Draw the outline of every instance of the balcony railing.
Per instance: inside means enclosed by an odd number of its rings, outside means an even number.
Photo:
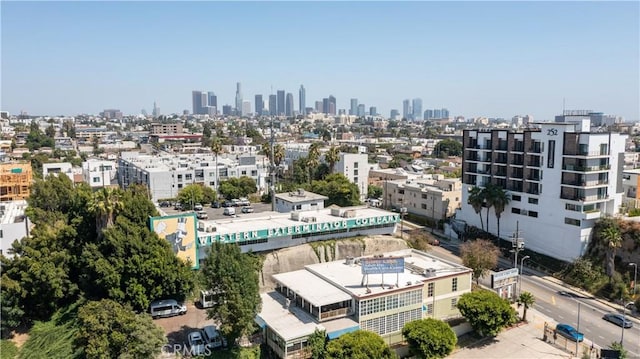
[[[562,169],[564,170],[581,172],[585,172],[600,171],[609,170],[612,166],[608,165],[588,166],[576,165],[563,165]]]
[[[350,308],[340,308],[335,310],[324,312],[323,311],[320,315],[320,319],[321,321],[325,319],[337,317],[346,316],[348,313],[348,309]]]

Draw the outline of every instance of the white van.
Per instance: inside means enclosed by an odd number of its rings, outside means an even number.
[[[178,315],[182,315],[186,314],[187,310],[186,306],[182,304],[179,304],[176,300],[170,299],[155,301],[150,304],[150,313],[153,319],[164,317],[169,317]]]
[[[203,335],[205,343],[208,348],[213,349],[227,346],[227,342],[225,338],[221,334],[214,325],[208,325],[210,326],[205,326],[202,330]]]
[[[200,296],[200,302],[203,309],[210,308],[214,306],[215,302],[215,296],[213,291],[201,291]]]
[[[233,207],[226,207],[224,210],[223,214],[228,216],[232,216],[236,214],[235,208]]]

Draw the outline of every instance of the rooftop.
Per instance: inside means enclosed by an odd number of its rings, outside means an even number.
[[[308,314],[298,307],[290,304],[287,308],[285,298],[276,292],[261,294],[262,304],[262,308],[259,317],[264,321],[268,323],[270,328],[286,341],[307,336],[313,333],[317,327],[319,329],[325,329],[320,325]]]
[[[18,201],[0,202],[0,224],[7,224],[23,222],[24,221],[25,209],[27,208],[27,204],[26,200],[16,200]]]
[[[313,305],[318,307],[352,299],[351,295],[326,281],[307,270],[301,270],[273,275],[273,278],[278,282],[289,288],[295,289],[296,294],[300,295]],[[299,284],[304,283],[304,285]]]
[[[276,198],[285,201],[293,203],[312,201],[328,200],[327,196],[322,195],[302,190],[293,192],[276,194]]]

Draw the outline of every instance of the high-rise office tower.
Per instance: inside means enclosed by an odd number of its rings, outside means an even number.
[[[390,117],[391,119],[395,119],[398,115],[399,117],[399,111],[396,109],[392,109],[390,112]]]
[[[444,108],[441,111],[441,115],[443,119],[448,119],[449,117],[449,113],[448,109]]]
[[[366,115],[365,110],[365,104],[359,104],[357,110],[357,116],[360,117],[364,117]]]
[[[263,111],[264,106],[263,99],[261,94],[257,94],[256,96],[255,94],[255,113],[257,116],[261,116]]]
[[[217,108],[217,97],[214,92],[211,92],[211,91],[207,93],[208,99],[208,106],[215,107]]]
[[[201,109],[203,105],[202,96],[203,95],[202,91],[194,91],[196,90],[192,91],[192,106],[193,114],[196,115],[201,113]]]
[[[280,116],[285,115],[285,91],[283,90],[278,90],[277,93],[277,115]]]
[[[329,114],[334,115],[336,115],[337,112],[336,99],[333,95],[330,95],[328,99],[329,101]]]
[[[238,115],[242,115],[243,97],[242,98],[241,85],[239,81],[237,84],[236,96],[235,99],[235,103],[236,107],[235,107],[237,116]]]
[[[275,95],[269,95],[269,114],[272,116],[276,116],[277,114],[277,96]]]
[[[411,104],[409,99],[405,99],[403,102],[403,111],[402,115],[404,119],[410,119],[412,113],[411,108]]]
[[[429,109],[426,109],[424,113],[424,120],[430,120],[434,118],[434,115],[433,110]]]
[[[422,100],[419,98],[415,98],[412,102],[412,119],[415,121],[420,121],[423,119],[422,104]]]
[[[356,98],[352,98],[350,101],[350,106],[349,115],[357,115],[358,101],[358,99]]]
[[[330,103],[329,102],[329,98],[323,98],[322,103],[322,113],[327,114],[329,114]]]
[[[323,101],[315,101],[315,112],[318,113],[323,113]]]
[[[305,115],[306,115],[306,91],[303,85],[301,85],[299,91],[299,110],[300,114]]]
[[[233,109],[231,105],[224,105],[223,108],[223,115],[231,115],[233,111]]]
[[[246,116],[250,114],[251,112],[251,106],[250,101],[243,101],[242,110],[241,116]]]
[[[440,119],[442,118],[442,114],[441,109],[434,109],[433,112],[433,117],[436,119]]]
[[[293,94],[291,93],[287,93],[286,96],[285,115],[289,117],[291,117],[293,116],[294,108],[294,101]]]
[[[160,110],[155,101],[154,100],[152,115],[154,118],[160,116]]]
[[[376,107],[370,107],[369,111],[369,115],[371,116],[375,116],[377,115],[377,111]]]

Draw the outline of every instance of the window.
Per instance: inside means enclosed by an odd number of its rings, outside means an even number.
[[[517,195],[512,195],[512,201],[521,201],[521,196]]]
[[[359,167],[359,163],[358,162],[354,162],[354,168],[358,168]]]
[[[185,180],[190,181],[188,180],[192,180],[192,174],[186,174],[185,176]]]
[[[564,220],[565,224],[567,224],[576,226],[580,226],[581,225],[581,221],[580,220],[567,217],[566,216]]]
[[[242,170],[241,173],[241,175],[246,176],[247,172],[246,170]]]
[[[452,291],[454,292],[458,290],[458,279],[457,277],[452,279]]]
[[[426,311],[426,313],[431,315],[432,313],[433,315],[433,304],[427,304]]]
[[[451,309],[456,309],[457,303],[457,298],[452,298],[451,301]]]
[[[434,283],[432,282],[430,283],[428,283],[427,292],[428,290],[427,296],[429,297],[433,297],[434,295]]]
[[[538,199],[536,198],[529,198],[528,201],[528,203],[532,204],[536,204],[537,206],[538,202]]]
[[[427,199],[427,194],[422,193],[424,194],[421,195],[422,199]]]
[[[520,214],[521,212],[520,208],[512,208],[511,211],[511,213],[516,214]]]
[[[211,181],[210,183],[209,181],[209,185],[213,187],[214,185],[215,187],[215,182]]]
[[[181,181],[182,180],[182,176],[180,173],[177,177],[178,181]]]
[[[404,194],[404,189],[401,189],[397,192],[400,194]]]
[[[93,177],[92,181],[93,183],[97,183],[100,182],[100,177]]]
[[[424,209],[426,209],[426,207],[427,209],[426,204],[421,204],[421,208]]]
[[[354,182],[358,182],[358,177],[354,177]]]
[[[538,216],[538,212],[534,211],[529,211],[528,214],[530,217],[534,217],[537,218]]]
[[[183,186],[183,184],[178,184],[178,188],[182,188]]]
[[[300,205],[296,205],[296,210],[301,210],[302,206]]]
[[[555,152],[555,140],[549,140],[548,143],[549,143],[548,150],[548,154],[547,167],[550,168],[554,168]]]
[[[357,176],[358,174],[358,170],[354,170],[354,176]]]

